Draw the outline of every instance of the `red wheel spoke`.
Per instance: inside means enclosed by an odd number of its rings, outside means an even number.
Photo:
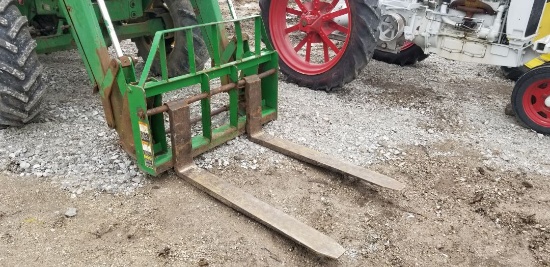
[[[545,114],[548,114],[548,109],[544,104],[544,99],[538,98],[537,97],[537,102],[534,104],[532,104],[532,108],[535,112],[540,114],[541,112]]]
[[[286,34],[297,31],[298,29],[299,31],[299,24],[292,26],[285,29],[285,34]]]
[[[541,105],[538,105],[534,106],[534,108],[535,112],[539,114],[542,113],[547,114],[547,110],[543,107]]]
[[[334,12],[323,15],[323,20],[328,21],[326,20],[331,20],[342,15],[345,15],[349,13],[349,8],[345,8]]]
[[[330,5],[328,9],[326,10],[329,11],[330,11],[335,8],[339,1],[340,0],[333,0]]]
[[[541,89],[541,86],[544,84],[540,84],[538,85],[537,85],[536,89],[531,91],[531,95],[535,97],[537,100],[537,102],[542,101],[543,103],[545,98],[544,95],[546,95],[548,90],[544,89]]]
[[[330,61],[328,47],[326,43],[323,43],[324,57],[324,59],[325,63]]]
[[[333,30],[337,30],[343,33],[348,34],[349,32],[349,28],[344,27],[336,23],[331,23],[330,26]]]
[[[309,40],[307,40],[306,51],[306,59],[305,57],[306,62],[310,62],[311,60],[311,48],[312,48],[311,46],[312,44],[310,39],[308,35],[307,39]]]
[[[300,51],[303,46],[308,42],[309,38],[310,37],[306,35],[304,39],[299,42],[301,43],[297,43],[299,44],[294,48],[295,52],[296,52]]]
[[[308,11],[306,7],[305,7],[301,1],[302,0],[295,0],[295,2],[298,6],[302,12],[306,12]]]
[[[534,103],[532,103],[532,109],[537,113],[543,113],[548,114],[549,110],[549,109],[544,103],[545,98],[541,97],[536,97],[536,102]]]
[[[313,5],[314,9],[317,9],[315,10],[319,9],[320,0],[313,0]]]
[[[297,16],[301,16],[303,13],[302,11],[294,9],[287,7],[286,10],[287,13],[292,14]]]
[[[323,33],[318,34],[320,35],[322,39],[324,44],[328,45],[328,47],[330,47],[337,55],[339,52],[339,51],[338,47]]]

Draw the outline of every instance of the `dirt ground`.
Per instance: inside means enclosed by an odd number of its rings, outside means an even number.
[[[380,190],[358,181],[337,175],[291,160],[281,163],[285,168],[256,171],[233,167],[216,174],[337,240],[348,251],[338,260],[327,260],[314,254],[232,210],[170,174],[152,180],[149,185],[130,196],[120,196],[98,193],[88,193],[78,199],[40,179],[1,176],[0,203],[0,265],[7,266],[55,265],[122,266],[207,266],[366,266],[548,266],[550,262],[550,215],[548,208],[550,197],[548,179],[519,172],[501,172],[481,167],[476,153],[445,142],[440,147],[458,149],[457,157],[430,156],[429,149],[408,149],[407,160],[378,166],[372,168],[406,183],[408,187],[402,192]],[[78,210],[75,217],[67,218],[63,213],[72,206]]]
[[[407,188],[399,192],[381,189],[349,177],[345,177],[287,158],[273,166],[267,154],[256,159],[260,168],[252,169],[233,164],[220,170],[215,168],[210,171],[231,183],[333,238],[347,250],[337,261],[322,258],[222,204],[169,172],[159,177],[149,177],[147,185],[131,195],[118,195],[87,191],[76,197],[48,179],[29,176],[22,177],[4,171],[0,176],[0,266],[292,266],[550,266],[550,178],[521,168],[506,170],[483,163],[484,157],[478,149],[450,138],[429,145],[401,147],[403,158],[367,166],[371,169],[392,177],[406,184]],[[381,90],[386,90],[383,96],[369,95],[373,99],[389,105],[402,105],[402,99],[412,98],[421,105],[436,102],[442,96],[412,87],[403,88],[401,84],[385,83],[377,75],[361,75],[358,83],[377,84]],[[511,85],[503,82],[500,89],[493,89],[486,94],[508,96]],[[462,130],[439,120],[431,127],[454,131]],[[448,89],[459,91],[474,84],[457,84]],[[64,216],[68,208],[77,208],[76,217]],[[345,90],[338,95],[344,100],[348,97]],[[443,109],[441,117],[453,116]]]

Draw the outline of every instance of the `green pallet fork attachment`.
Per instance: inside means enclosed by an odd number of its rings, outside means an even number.
[[[396,190],[402,189],[404,185],[389,177],[337,160],[332,157],[269,135],[262,131],[262,125],[277,118],[278,56],[268,41],[262,20],[259,16],[223,21],[218,0],[191,0],[200,25],[159,31],[155,34],[148,57],[141,75],[136,75],[135,60],[125,55],[110,56],[91,1],[73,0],[59,0],[59,5],[66,17],[72,34],[93,82],[99,92],[104,107],[106,122],[118,132],[123,149],[135,157],[141,170],[153,176],[173,168],[177,175],[224,203],[323,256],[337,258],[344,253],[344,248],[331,238],[233,186],[195,165],[192,158],[246,132],[252,141],[298,159],[345,174],[354,176],[371,183]],[[185,31],[188,48],[188,59],[194,59],[192,29],[200,27],[212,60],[212,67],[202,70],[198,69],[194,60],[188,61],[190,73],[174,77],[168,76],[165,35]],[[191,86],[200,86],[200,92],[190,93],[179,99],[164,101],[163,94],[176,91],[188,91]],[[217,97],[227,96],[227,104],[213,110],[211,99]],[[152,65],[159,61],[161,73],[160,77],[154,77],[150,72]],[[216,126],[211,118],[226,113],[226,123]],[[250,37],[243,33],[242,25],[254,25],[254,35]],[[229,40],[225,32],[226,25],[231,25],[235,36]],[[200,117],[193,117],[193,105],[199,105]],[[193,131],[193,126],[198,123],[201,131]],[[221,85],[214,85],[214,80],[221,81]]]

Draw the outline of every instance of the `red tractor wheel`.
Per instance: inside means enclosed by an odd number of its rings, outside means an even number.
[[[519,78],[514,88],[511,99],[513,109],[518,119],[530,128],[540,133],[546,134],[550,134],[550,66],[544,66],[530,70]]]
[[[376,46],[380,16],[376,0],[260,0],[261,13],[271,42],[279,53],[280,61],[280,69],[288,81],[316,90],[330,90],[341,87],[345,83],[352,81],[363,67],[368,63]]]
[[[391,64],[403,66],[414,65],[415,63],[420,62],[427,58],[430,54],[425,54],[422,48],[415,44],[407,40],[399,53],[393,53],[380,50],[375,50],[373,57],[373,59]]]

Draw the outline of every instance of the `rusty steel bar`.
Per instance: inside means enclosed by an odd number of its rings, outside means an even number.
[[[374,171],[369,170],[338,159],[329,155],[317,151],[268,134],[262,131],[250,136],[250,140],[260,145],[271,149],[285,155],[314,165],[322,167],[331,171],[355,177],[367,182],[383,187],[395,190],[402,190],[405,186],[404,184],[392,178]]]
[[[211,117],[218,115],[229,110],[229,106],[224,106],[222,107],[211,111]],[[191,120],[191,124],[194,124],[200,121],[201,121],[202,117],[196,117]]]
[[[255,75],[251,76],[245,77],[245,81],[247,82],[245,86],[246,114],[247,118],[246,131],[250,136],[254,136],[257,133],[262,131],[262,109],[261,104],[262,100],[261,95],[261,80]]]
[[[212,111],[211,113],[211,117],[218,115],[229,110],[229,105],[228,107],[227,105]],[[197,117],[190,120],[190,124],[192,125],[200,121],[201,121],[202,117]],[[166,133],[170,133],[171,132],[171,128],[167,128],[165,129]]]
[[[189,97],[185,99],[173,101],[177,102],[181,101],[190,104],[212,96],[221,93],[226,92],[235,88],[239,89],[244,88],[245,83],[246,83],[244,79],[240,79],[237,83],[230,83],[213,89],[208,93],[202,93]],[[149,116],[155,115],[160,113],[167,112],[168,108],[166,104],[161,105],[161,106],[153,108],[147,110],[146,115]],[[277,69],[272,69],[256,75],[261,79],[276,73]]]
[[[174,169],[179,171],[188,167],[194,165],[192,151],[193,151],[192,144],[192,134],[190,124],[190,107],[182,103],[171,102],[166,105],[170,108],[168,112],[170,119],[170,128],[174,131],[171,133],[172,155],[172,160]]]

